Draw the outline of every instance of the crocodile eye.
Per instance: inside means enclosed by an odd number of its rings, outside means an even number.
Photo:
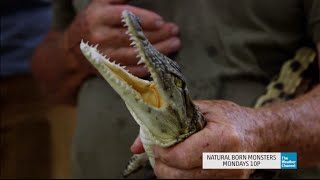
[[[183,84],[184,84],[182,80],[176,77],[175,76],[174,81],[175,85],[180,88],[183,88]]]

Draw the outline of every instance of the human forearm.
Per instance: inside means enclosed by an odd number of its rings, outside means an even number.
[[[318,154],[320,151],[320,85],[317,85],[312,91],[294,100],[264,108],[261,109],[264,125],[263,137],[264,141],[264,150],[267,151],[284,152],[289,151],[298,153],[298,160],[299,166],[306,166],[315,164],[320,162],[320,157]]]

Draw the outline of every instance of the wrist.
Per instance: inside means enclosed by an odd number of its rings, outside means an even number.
[[[279,119],[278,114],[272,112],[270,109],[266,108],[253,109],[251,108],[246,108],[245,112],[250,115],[244,120],[248,123],[242,122],[240,122],[240,128],[244,145],[244,150],[250,152],[269,152],[273,151],[274,143],[275,143],[273,138],[274,134],[273,130],[275,130],[274,126],[276,126],[271,119]]]
[[[260,108],[257,110],[260,118],[259,119],[261,127],[260,128],[260,137],[262,142],[261,147],[261,151],[266,152],[280,152],[282,146],[287,144],[286,141],[287,141],[286,134],[289,129],[289,120],[282,111],[283,110],[271,107],[267,107],[263,108]]]

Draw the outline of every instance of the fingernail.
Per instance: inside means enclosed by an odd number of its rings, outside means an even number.
[[[178,34],[179,30],[178,26],[173,26],[172,30],[171,31],[172,35],[174,35]]]
[[[179,48],[180,44],[180,40],[178,39],[176,39],[172,41],[171,46],[172,48],[177,49]]]
[[[164,21],[162,20],[159,20],[155,21],[155,26],[158,28],[162,27],[164,23]]]

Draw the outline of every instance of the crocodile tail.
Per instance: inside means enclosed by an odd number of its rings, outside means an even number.
[[[266,106],[273,103],[283,102],[294,98],[300,94],[304,94],[308,87],[301,87],[304,86],[308,86],[305,82],[303,78],[305,73],[313,63],[316,57],[316,53],[313,49],[306,47],[302,48],[298,49],[294,57],[285,62],[281,68],[280,72],[276,78],[272,81],[271,81],[267,87],[266,93],[258,98],[255,105],[255,108]],[[302,92],[301,89],[305,89]]]
[[[132,174],[137,171],[144,167],[147,163],[148,161],[148,157],[146,153],[141,153],[143,154],[134,154],[129,161],[125,169],[122,174],[123,179],[124,178],[126,178],[131,174]]]

